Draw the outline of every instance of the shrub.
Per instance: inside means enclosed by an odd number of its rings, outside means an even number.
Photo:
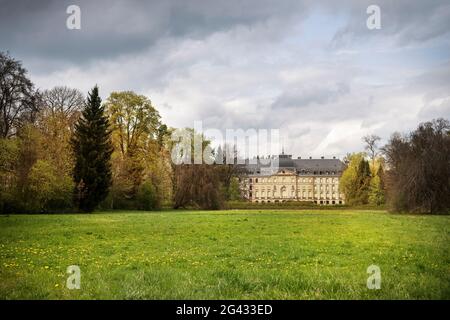
[[[141,210],[152,210],[156,209],[160,207],[158,199],[156,190],[152,183],[150,181],[146,181],[140,185],[136,198],[136,200],[137,208]]]

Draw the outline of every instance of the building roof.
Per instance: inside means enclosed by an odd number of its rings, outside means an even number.
[[[246,160],[245,167],[249,174],[273,174],[282,170],[289,170],[301,175],[340,175],[345,168],[345,164],[340,160],[335,158],[329,159],[322,158],[318,159],[303,159],[299,158],[293,160],[291,155],[282,154],[277,157],[272,158],[268,164],[269,159],[257,159],[252,161]]]

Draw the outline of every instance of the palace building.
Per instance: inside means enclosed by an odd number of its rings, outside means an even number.
[[[248,200],[254,202],[273,202],[296,201],[308,201],[323,205],[344,204],[345,202],[344,196],[339,187],[339,180],[346,165],[340,160],[335,158],[329,159],[322,158],[318,159],[314,159],[310,158],[306,159],[298,158],[293,160],[291,155],[287,155],[283,153],[278,156],[271,159],[270,163],[265,162],[261,159],[256,159],[255,163],[251,163],[248,159],[245,165],[247,174],[244,184],[245,195]]]

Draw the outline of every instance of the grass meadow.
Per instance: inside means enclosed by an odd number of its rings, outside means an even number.
[[[0,216],[0,299],[450,299],[450,216],[401,215],[389,214],[383,211],[345,210],[230,210],[224,211],[101,212],[90,214],[21,215]],[[66,267],[77,264],[81,270],[81,289],[69,290],[66,286]],[[367,269],[373,263],[381,268],[381,290],[369,290],[366,284],[368,276]]]

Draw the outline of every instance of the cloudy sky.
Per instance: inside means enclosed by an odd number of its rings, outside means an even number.
[[[371,0],[339,1],[229,0],[129,1],[107,0],[85,1],[44,1],[0,0],[0,49],[21,60],[38,88],[45,89],[58,85],[66,85],[86,92],[97,83],[104,99],[113,91],[131,90],[149,97],[162,115],[163,122],[176,127],[192,127],[195,120],[202,120],[204,128],[233,129],[281,129],[285,150],[297,156],[339,156],[362,149],[361,136],[370,133],[379,134],[385,141],[393,131],[405,132],[416,127],[418,123],[438,117],[450,118],[450,1],[391,1]],[[67,7],[73,3],[81,8],[81,30],[66,29]],[[381,8],[381,29],[368,30],[366,9],[372,3]]]

